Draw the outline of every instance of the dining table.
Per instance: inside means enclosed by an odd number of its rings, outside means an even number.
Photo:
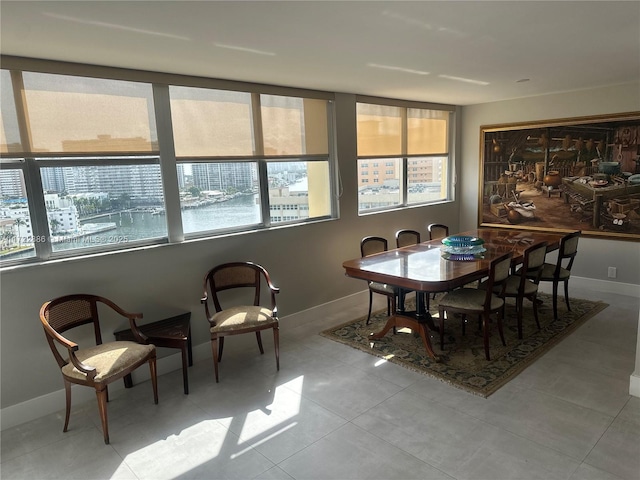
[[[529,246],[546,241],[548,252],[559,248],[560,241],[566,232],[533,231],[525,230],[489,228],[478,228],[456,234],[455,237],[466,237],[482,239],[485,251],[480,254],[464,257],[464,259],[452,259],[443,250],[442,239],[427,241],[343,262],[343,267],[348,277],[395,286],[400,291],[398,306],[380,331],[371,333],[369,338],[373,341],[383,338],[391,329],[408,328],[420,336],[428,355],[436,361],[440,361],[439,356],[434,352],[430,338],[430,331],[439,332],[425,304],[423,298],[432,293],[450,291],[480,280],[488,275],[491,261],[507,252],[512,252],[512,263],[514,267],[522,262],[524,252]],[[404,300],[405,293],[416,292],[416,308],[413,312],[405,310]],[[426,295],[418,294],[423,291]]]

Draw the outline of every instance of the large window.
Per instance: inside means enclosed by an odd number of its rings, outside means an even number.
[[[450,163],[449,146],[450,142],[449,111],[422,108],[359,102],[357,108],[358,196],[360,213],[447,200],[449,196],[449,177]]]
[[[311,221],[334,216],[332,176],[331,95],[320,93],[317,98],[282,94],[286,89],[277,88],[278,94],[237,83],[237,90],[229,90],[230,82],[198,81],[199,87],[158,82],[153,74],[136,75],[130,80],[94,77],[92,67],[85,67],[88,76],[36,72],[37,68],[0,70],[1,113],[0,118],[0,261],[2,265],[126,248],[193,237]]]
[[[328,100],[177,86],[169,86],[170,104],[181,201],[183,232],[187,235],[199,235],[216,230],[231,230],[289,222],[332,216],[329,164]]]

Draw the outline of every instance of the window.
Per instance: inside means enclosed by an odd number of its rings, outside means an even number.
[[[368,103],[357,103],[357,129],[359,208],[360,213],[418,204],[425,204],[449,199],[449,136],[450,132],[449,123],[450,111]],[[368,173],[363,166],[371,161],[376,167],[380,161],[385,164],[384,174],[380,175],[378,170],[373,172],[373,183],[380,184],[372,187],[367,180]]]
[[[254,90],[258,87],[237,83],[238,90],[228,90],[230,82],[206,80],[210,87],[154,83],[159,76],[152,73],[136,74],[136,81],[93,77],[93,67],[83,67],[88,77],[20,70],[23,60],[11,59],[9,69],[0,70],[0,151],[2,166],[0,173],[0,261],[3,265],[133,247],[231,231],[265,228],[275,224],[302,222],[334,216],[331,119],[332,113],[331,94],[319,93],[317,98],[278,95]],[[117,77],[127,76],[120,70]]]
[[[3,162],[0,172],[0,253],[4,259],[18,260],[35,257],[35,244],[41,240],[34,235],[25,184],[23,168],[25,162],[16,158],[15,160]]]
[[[328,102],[324,100],[187,87],[170,86],[169,91],[181,203],[183,231],[188,236],[212,231],[245,228],[331,216],[328,120]],[[276,212],[295,207],[297,215],[281,215]],[[266,216],[262,208],[263,202],[269,207]],[[272,157],[281,157],[273,162]]]

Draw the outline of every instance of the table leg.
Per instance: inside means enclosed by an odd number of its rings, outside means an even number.
[[[370,334],[369,338],[372,340],[383,338],[390,329],[395,328],[408,328],[415,332],[419,333],[428,355],[437,362],[441,361],[435,353],[432,347],[430,340],[428,327],[426,322],[421,322],[414,318],[399,314],[390,316],[383,329],[376,333]],[[432,321],[429,314],[429,319]]]
[[[188,378],[188,373],[187,352],[187,348],[184,344],[181,349],[182,359],[183,380],[184,394],[188,395],[189,393]]]

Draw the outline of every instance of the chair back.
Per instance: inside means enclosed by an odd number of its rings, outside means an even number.
[[[524,251],[522,266],[518,272],[520,277],[519,292],[523,292],[525,287],[525,281],[531,280],[536,284],[538,284],[543,268],[545,261],[548,244],[548,242],[544,241],[532,245]]]
[[[362,239],[360,245],[361,252],[361,256],[364,257],[374,254],[386,251],[388,250],[388,243],[386,239],[382,237],[374,236],[367,236]]]
[[[48,343],[59,367],[61,368],[68,363],[68,359],[64,358],[60,353],[54,342],[64,339],[62,343],[72,343],[63,338],[61,333],[82,325],[93,323],[96,345],[102,344],[101,334],[97,308],[97,302],[101,298],[93,295],[75,294],[60,297],[45,303],[40,310],[40,319],[42,323]]]
[[[429,236],[430,240],[434,240],[444,238],[449,236],[449,230],[448,226],[443,224],[433,223],[428,226]]]
[[[491,299],[494,294],[494,290],[502,286],[502,288],[498,296],[504,296],[504,286],[506,286],[505,280],[509,277],[511,266],[512,252],[508,252],[491,261],[490,266],[489,275],[484,288],[486,289],[486,294],[484,306],[485,311],[490,311]]]
[[[396,240],[396,244],[398,248],[417,244],[421,242],[420,235],[419,231],[407,229],[403,229],[396,232],[395,236]]]
[[[210,318],[208,311],[208,302],[205,300],[210,296],[213,302],[216,312],[220,312],[223,308],[221,304],[220,292],[231,289],[236,289],[241,288],[250,290],[253,297],[252,304],[256,306],[260,305],[262,279],[270,287],[271,283],[268,272],[260,265],[250,262],[232,262],[219,265],[210,270],[205,276],[204,283],[204,293],[203,302],[206,308],[208,318]],[[271,295],[272,311],[275,307],[275,296],[272,289]]]
[[[56,298],[43,304],[40,310],[40,318],[49,344],[60,368],[69,362],[61,356],[53,341],[62,341],[63,345],[73,343],[65,339],[61,334],[76,327],[93,323],[96,346],[102,344],[102,339],[98,311],[98,303],[102,303],[110,307],[114,310],[129,317],[141,318],[142,314],[128,314],[111,301],[103,297],[87,294],[73,294]]]
[[[559,276],[560,268],[564,268],[561,266],[566,263],[565,269],[570,271],[571,269],[578,250],[578,242],[581,235],[581,231],[576,231],[565,236],[561,239],[555,273],[556,278]]]

